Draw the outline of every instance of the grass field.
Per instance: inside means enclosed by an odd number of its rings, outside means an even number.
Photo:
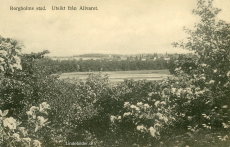
[[[161,80],[169,76],[172,76],[168,70],[140,70],[136,71],[117,71],[105,72],[101,72],[102,75],[108,75],[111,82],[121,82],[125,79],[143,80],[144,79],[148,81]],[[61,74],[60,79],[72,78],[76,78],[81,79],[84,81],[88,76],[90,73],[99,74],[99,72],[74,72],[70,73],[65,73]]]

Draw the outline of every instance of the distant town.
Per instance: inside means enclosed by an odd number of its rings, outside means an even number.
[[[158,59],[162,59],[168,61],[171,59],[177,59],[181,54],[173,53],[175,54],[168,54],[167,52],[164,54],[160,54],[156,53],[152,54],[138,54],[130,55],[112,54],[101,54],[97,53],[89,54],[76,55],[70,56],[51,56],[49,57],[53,60],[63,61],[61,60],[98,60],[115,61],[120,61],[124,60],[135,61],[139,60],[144,61],[154,61]],[[191,57],[195,55],[192,53],[188,53],[186,54],[182,54],[189,57]]]

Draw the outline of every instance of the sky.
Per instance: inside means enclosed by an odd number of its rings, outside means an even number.
[[[16,39],[22,41],[25,46],[22,51],[23,53],[40,52],[44,50],[50,50],[49,56],[68,56],[92,53],[119,54],[161,53],[185,53],[189,51],[178,48],[173,48],[171,43],[184,39],[186,35],[183,30],[183,27],[192,28],[195,23],[199,21],[199,17],[192,15],[192,9],[196,8],[196,0],[48,0],[0,0],[0,36]],[[214,0],[214,6],[222,10],[217,18],[230,22],[230,0]],[[10,6],[15,7],[25,6],[30,7],[45,7],[46,11],[32,10],[26,10],[20,11],[14,10],[10,10]],[[78,9],[82,6],[93,7],[97,7],[98,10],[67,10],[67,6],[73,6]],[[63,6],[66,10],[52,10],[52,6]]]

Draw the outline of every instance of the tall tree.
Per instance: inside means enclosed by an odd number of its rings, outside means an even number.
[[[185,32],[189,35],[186,42],[181,41],[179,42],[173,43],[174,47],[181,47],[195,52],[199,56],[195,62],[198,68],[194,73],[201,75],[205,75],[206,80],[215,80],[217,86],[222,86],[228,82],[228,77],[230,69],[230,24],[229,24],[222,20],[218,20],[217,17],[218,13],[222,10],[213,7],[213,0],[198,0],[197,4],[197,8],[192,11],[193,14],[200,16],[200,22],[195,24],[194,30],[184,28]]]

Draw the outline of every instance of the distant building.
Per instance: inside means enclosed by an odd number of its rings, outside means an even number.
[[[121,57],[120,60],[127,60],[127,57]]]
[[[164,60],[169,61],[171,59],[169,57],[165,57]]]

